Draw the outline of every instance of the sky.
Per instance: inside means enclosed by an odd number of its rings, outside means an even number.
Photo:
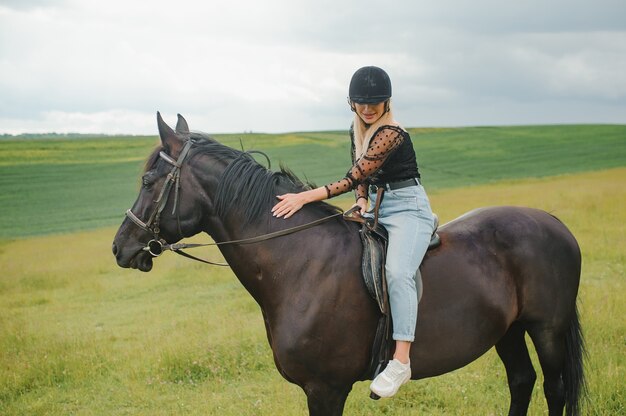
[[[353,118],[346,100],[350,76],[360,67],[372,64],[386,69],[393,83],[392,103],[396,119],[406,127],[434,127],[582,123],[626,123],[626,0],[437,0],[373,0],[196,0],[0,0],[0,133],[54,133],[156,134],[156,111],[170,124],[175,124],[177,112],[185,116],[192,130],[216,133],[346,130]]]

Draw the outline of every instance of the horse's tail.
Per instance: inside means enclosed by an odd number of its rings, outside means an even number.
[[[586,395],[586,386],[584,374],[584,359],[586,354],[583,335],[579,320],[578,310],[576,307],[574,315],[570,322],[566,337],[566,353],[564,370],[562,375],[565,389],[566,416],[579,416],[581,401]]]

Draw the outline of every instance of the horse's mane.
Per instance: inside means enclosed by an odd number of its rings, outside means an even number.
[[[247,152],[234,149],[220,143],[206,134],[193,132],[189,137],[197,143],[190,150],[190,158],[200,154],[208,155],[214,160],[219,160],[225,162],[227,166],[219,179],[214,204],[217,215],[222,218],[231,211],[236,210],[242,215],[242,223],[249,224],[264,214],[268,213],[272,205],[277,202],[276,195],[293,192],[299,192],[317,187],[310,182],[304,183],[290,170],[281,164],[280,171],[274,172],[261,165]],[[323,216],[342,212],[339,208],[323,202],[309,204],[311,209],[318,210]],[[146,170],[153,166],[159,158],[159,152],[163,149],[160,145],[152,154],[146,163]]]
[[[207,134],[202,133],[192,132],[188,138],[196,143],[191,148],[188,158],[190,158],[197,154],[210,154],[214,160],[228,161],[232,160],[240,156],[243,152],[237,150],[224,145],[218,142]],[[155,166],[159,159],[159,154],[162,150],[169,154],[169,150],[162,145],[158,145],[147,159],[145,166],[145,171],[151,170]]]

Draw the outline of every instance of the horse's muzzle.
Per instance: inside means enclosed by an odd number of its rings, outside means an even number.
[[[125,250],[123,245],[119,244],[119,242],[114,241],[112,245],[112,252],[116,259],[118,265],[123,268],[128,268],[137,269],[146,272],[151,270],[153,263],[152,259],[158,255],[160,246],[159,244],[153,245],[153,249],[150,251],[148,246],[128,249]]]

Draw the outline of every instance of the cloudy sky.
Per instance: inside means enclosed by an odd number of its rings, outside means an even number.
[[[398,120],[406,126],[449,126],[560,123],[626,123],[626,1],[622,0],[403,0],[399,1],[341,0],[137,0],[0,0],[0,133],[59,132],[156,134],[155,114],[158,109],[171,124],[178,113],[185,115],[192,129],[211,133],[251,131],[264,132],[346,129],[352,117],[346,102],[348,84],[353,71],[364,65],[380,65],[390,74],[394,89],[393,105]]]

